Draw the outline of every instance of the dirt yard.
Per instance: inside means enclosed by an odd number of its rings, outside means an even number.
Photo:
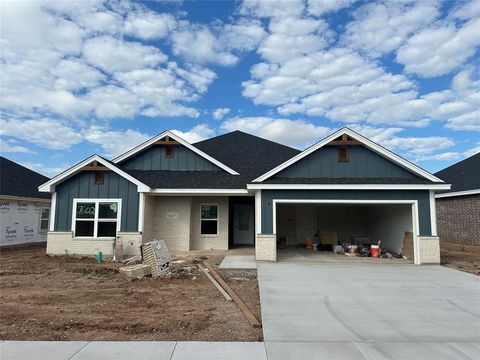
[[[459,270],[471,273],[476,275],[480,275],[480,246],[470,245],[465,245],[452,243],[440,242],[441,261],[442,265]]]
[[[228,303],[203,274],[198,271],[195,263],[205,259],[212,265],[219,264],[226,252],[217,252],[173,257],[178,261],[175,266],[181,270],[170,278],[156,279],[148,278],[127,282],[118,271],[120,264],[111,262],[99,264],[91,258],[51,257],[45,255],[45,246],[34,245],[0,250],[0,339],[5,340],[186,340],[219,341],[262,341],[262,331],[251,326],[233,301]],[[257,318],[261,319],[256,271],[218,271],[245,302]]]

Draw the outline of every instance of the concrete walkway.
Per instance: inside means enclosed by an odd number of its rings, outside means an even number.
[[[480,358],[480,279],[473,275],[438,266],[367,264],[258,263],[258,273],[264,336],[269,359],[304,359],[327,358],[366,359],[425,359]]]
[[[256,269],[257,267],[255,257],[254,255],[228,255],[224,257],[224,258],[219,267],[222,269]]]

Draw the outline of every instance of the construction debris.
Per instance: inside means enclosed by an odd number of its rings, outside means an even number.
[[[203,263],[207,268],[209,272],[215,279],[220,285],[228,294],[239,307],[245,317],[254,328],[260,328],[262,325],[253,314],[247,306],[235,292],[224,280],[213,268],[210,264],[205,261]]]
[[[126,259],[122,261],[122,263],[128,266],[128,265],[132,265],[136,263],[141,262],[142,258],[140,255],[137,255]]]
[[[206,276],[219,291],[224,297],[227,301],[232,301],[232,299],[230,295],[226,292],[214,278],[210,275],[208,270],[204,268],[199,264],[197,265],[199,268]]]
[[[118,270],[125,275],[126,279],[130,281],[131,280],[143,278],[145,276],[151,275],[151,268],[149,265],[143,264],[135,264],[137,265],[132,265],[118,268],[120,269]]]
[[[170,269],[171,256],[169,251],[164,240],[154,240],[154,241],[143,244],[141,248],[143,260],[143,263],[151,267],[151,273],[154,278],[168,274]]]

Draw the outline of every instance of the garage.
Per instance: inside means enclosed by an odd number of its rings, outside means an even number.
[[[396,203],[377,201],[351,201],[347,200],[331,202],[318,200],[277,200],[274,207],[275,213],[274,232],[277,236],[277,253],[279,261],[292,258],[332,258],[333,251],[336,244],[342,246],[342,251],[336,256],[344,255],[345,251],[351,250],[352,254],[357,252],[357,257],[363,257],[358,254],[360,248],[366,248],[362,254],[367,256],[367,250],[370,245],[380,242],[381,256],[386,256],[387,252],[396,258],[406,254],[408,262],[413,262],[414,247],[413,238],[415,231],[416,202],[400,201]],[[307,243],[308,239],[314,240],[312,248]]]
[[[255,198],[256,234],[256,260],[282,261],[282,254],[290,252],[300,260],[316,255],[334,256],[338,259],[342,258],[333,252],[335,246],[343,245],[348,251],[342,253],[353,259],[358,259],[357,254],[365,255],[365,251],[376,253],[379,240],[385,256],[387,250],[394,260],[403,261],[403,255],[416,264],[440,263],[440,255],[436,221],[435,192],[451,186],[423,169],[350,129],[343,128],[313,145],[247,184],[247,189],[256,191]],[[319,248],[324,251],[306,250],[307,245]],[[379,260],[364,256],[364,260]],[[340,254],[344,249],[336,248]]]

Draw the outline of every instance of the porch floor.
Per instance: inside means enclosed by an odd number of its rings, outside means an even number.
[[[301,262],[324,263],[366,263],[370,264],[374,263],[397,264],[409,264],[413,263],[413,259],[388,259],[365,257],[347,256],[343,254],[338,254],[328,251],[320,251],[308,250],[304,248],[289,247],[284,249],[277,249],[277,261],[282,262]]]

